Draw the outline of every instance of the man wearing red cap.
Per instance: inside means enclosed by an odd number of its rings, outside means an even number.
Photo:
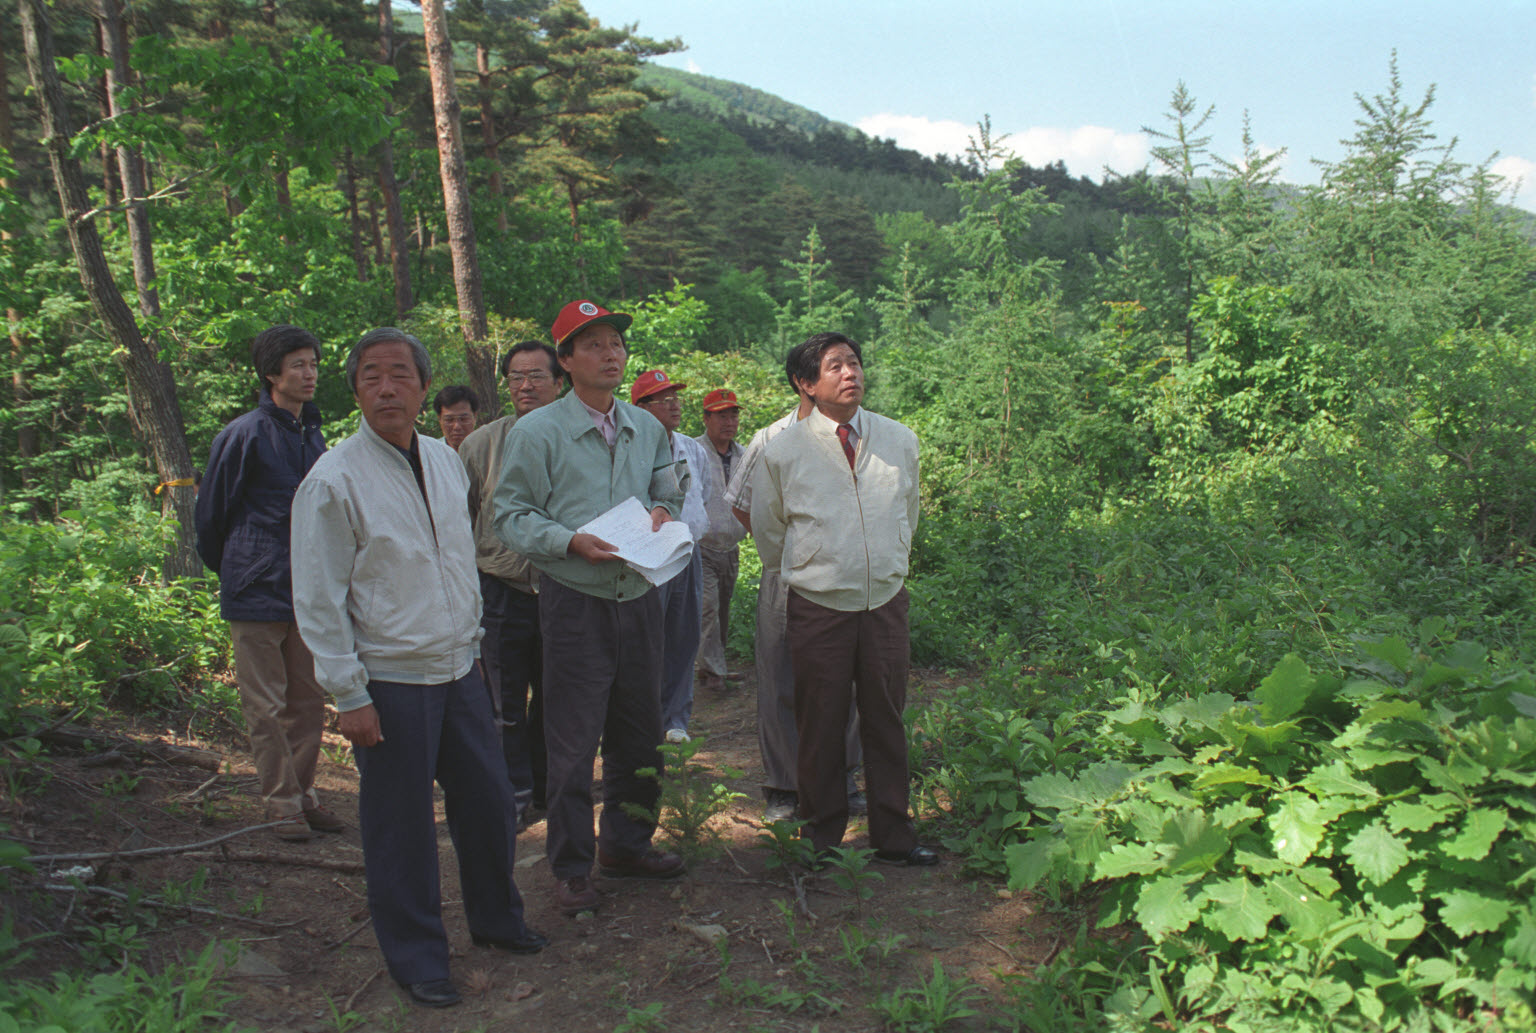
[[[725,494],[734,470],[739,468],[745,450],[735,442],[739,426],[740,408],[734,391],[719,389],[709,392],[702,401],[705,434],[695,439],[703,448],[708,461],[698,475],[704,482],[704,494],[709,518],[708,529],[698,543],[701,556],[701,634],[696,685],[720,692],[726,688],[725,644],[729,634],[730,603],[739,571],[739,544],[746,531],[734,515]]]
[[[662,718],[667,743],[689,742],[688,727],[693,702],[693,667],[700,643],[700,597],[702,573],[698,543],[708,529],[709,518],[702,489],[708,457],[695,440],[676,433],[682,417],[680,394],[686,384],[671,382],[662,370],[649,370],[639,375],[631,387],[631,402],[651,413],[666,430],[674,461],[687,469],[688,479],[681,518],[688,526],[696,547],[688,565],[660,588],[664,614],[665,655],[662,688]]]
[[[610,542],[575,530],[633,495],[650,511],[653,530],[681,514],[684,495],[663,427],[647,413],[614,397],[628,360],[623,334],[633,320],[581,299],[563,307],[552,328],[559,363],[572,383],[564,398],[522,416],[507,436],[500,480],[494,495],[494,530],[509,548],[527,557],[539,571],[539,620],[543,640],[549,860],[557,881],[555,905],[569,915],[597,908],[599,897],[590,877],[594,860],[605,876],[662,879],[683,874],[683,859],[651,848],[660,783],[639,769],[661,769],[660,683],[663,661],[661,597],[642,576],[618,559]],[[604,755],[601,828],[594,835],[592,777],[599,743]]]

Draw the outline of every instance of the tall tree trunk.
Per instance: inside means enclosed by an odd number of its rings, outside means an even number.
[[[470,385],[482,401],[486,420],[500,416],[493,357],[484,343],[489,335],[460,129],[460,108],[455,85],[451,46],[443,0],[422,0],[423,27],[432,89],[441,179],[461,327],[466,344],[466,364]]]
[[[378,147],[378,180],[384,204],[390,245],[390,253],[397,319],[402,320],[414,306],[414,300],[409,262],[408,237],[396,179],[392,141],[387,135]],[[393,30],[390,0],[379,0],[379,26],[380,64],[393,65]],[[386,107],[386,114],[390,114],[392,105]]]
[[[489,56],[488,48],[484,42],[476,42],[477,83],[480,106],[480,118],[484,151],[490,166],[490,190],[495,203],[498,233],[504,235],[508,233],[508,220],[504,200],[504,187],[498,152],[497,139],[492,108],[493,91],[491,87]]]
[[[134,277],[141,315],[152,322],[158,321],[160,314],[158,295],[154,285],[155,269],[149,213],[143,199],[148,195],[142,154],[134,148],[118,146],[116,157],[128,207],[127,216]],[[118,0],[97,0],[106,55],[110,62],[106,77],[107,99],[110,117],[120,116],[119,91],[131,84],[128,44]]]
[[[18,328],[22,314],[9,306],[5,313],[8,322],[12,372],[11,376],[12,398],[17,418],[17,456],[22,462],[21,483],[24,488],[33,481],[28,461],[36,459],[40,452],[40,434],[26,407],[33,397],[26,375],[24,361],[28,342]],[[8,89],[0,88],[0,146],[10,153],[14,153],[12,123]],[[7,48],[0,45],[0,87],[8,82]],[[33,517],[43,519],[48,513],[40,500],[33,503]],[[0,230],[0,242],[14,240],[15,234],[7,230]],[[8,189],[13,185],[8,178],[0,177],[0,190]]]
[[[365,194],[371,245],[373,250],[372,262],[377,266],[382,266],[385,261],[385,255],[377,199],[370,188]]]
[[[348,207],[352,249],[357,276],[360,283],[366,283],[368,279],[369,269],[364,237],[364,227],[359,208],[355,169],[351,150],[349,146],[344,152],[343,160],[344,178],[344,192]]]
[[[280,159],[274,164],[274,173],[276,201],[281,215],[286,221],[292,218],[292,207],[288,167],[284,161]],[[260,11],[263,24],[275,33],[276,25],[276,0],[262,0]],[[268,49],[276,60],[280,57],[276,44],[268,41]]]
[[[67,153],[73,135],[56,66],[52,33],[45,0],[20,0],[22,33],[29,74],[38,103],[44,139],[69,239],[84,287],[95,312],[120,355],[126,377],[130,403],[134,406],[162,482],[166,485],[164,506],[179,519],[180,528],[164,566],[166,577],[195,576],[202,570],[194,546],[192,464],[172,374],[147,344],[114,281],[94,222],[82,216],[91,209],[82,169]],[[169,482],[183,480],[189,483],[170,487]]]
[[[103,204],[109,209],[115,206],[118,200],[117,182],[114,174],[115,166],[110,147],[106,140],[102,140],[99,146],[102,174]],[[94,92],[97,100],[100,118],[105,119],[110,116],[110,96],[111,88],[108,73],[104,72],[95,84]],[[98,53],[107,54],[104,26],[98,21],[93,27],[93,31]]]

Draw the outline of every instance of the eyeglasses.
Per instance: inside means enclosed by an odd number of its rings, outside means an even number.
[[[553,380],[552,374],[542,371],[534,371],[525,373],[513,371],[507,374],[505,378],[508,384],[515,387],[527,382],[536,386]]]

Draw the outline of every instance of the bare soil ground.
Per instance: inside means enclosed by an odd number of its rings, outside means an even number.
[[[100,890],[176,901],[174,907],[139,906],[131,916],[139,963],[151,968],[194,955],[214,939],[231,945],[232,1013],[241,1025],[265,1031],[382,1030],[537,1030],[559,1033],[616,1030],[876,1030],[889,1027],[871,1004],[893,991],[918,989],[939,961],[947,974],[976,985],[981,1013],[954,1028],[997,1028],[1004,977],[1031,973],[1061,947],[1055,923],[1026,895],[1008,895],[998,883],[969,874],[952,854],[933,870],[872,866],[883,877],[863,902],[824,873],[773,867],[771,852],[758,842],[762,805],[753,684],[698,698],[693,730],[705,740],[694,761],[743,774],[720,780],[746,795],[713,821],[719,844],[675,883],[597,880],[603,901],[596,915],[572,920],[555,911],[541,823],[518,838],[517,876],[530,925],[552,942],[539,956],[517,957],[471,946],[463,920],[451,845],[440,821],[444,908],[462,1005],[438,1011],[414,1008],[386,975],[367,917],[357,830],[290,845],[257,830],[200,850],[90,862],[87,891],[39,888],[76,862],[51,862],[30,880],[16,878],[0,901],[21,936],[55,931],[16,975],[40,977],[55,969],[82,971],[112,955],[89,930],[123,923],[123,902]],[[56,751],[31,779],[31,791],[0,798],[0,818],[34,855],[138,850],[203,842],[262,821],[249,759],[238,740],[192,742],[171,730],[139,728],[133,734],[217,750],[227,760],[220,774],[164,763],[101,764],[98,751]],[[331,735],[318,784],[327,805],[355,824],[356,775],[339,737]],[[943,690],[938,673],[917,671],[913,694]],[[868,846],[866,829],[857,823],[845,845]]]

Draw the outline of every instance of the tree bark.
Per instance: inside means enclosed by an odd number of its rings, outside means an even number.
[[[127,219],[134,277],[141,314],[152,323],[158,321],[160,314],[158,295],[154,286],[155,272],[152,231],[148,210],[143,199],[147,194],[145,167],[141,152],[126,146],[118,146],[116,156],[127,204]],[[99,0],[98,8],[106,57],[111,61],[106,77],[106,97],[110,118],[122,114],[118,92],[131,83],[128,44],[118,0]]]
[[[357,277],[360,283],[367,283],[369,274],[369,268],[364,235],[364,226],[359,207],[355,168],[351,148],[346,148],[343,160],[344,182],[344,192],[348,207],[352,250]]]
[[[489,335],[460,129],[461,119],[443,0],[422,0],[423,26],[432,90],[441,179],[461,328],[465,341],[466,366],[471,387],[482,400],[482,419],[495,419],[500,413],[493,358],[484,343]]]
[[[52,32],[45,0],[20,0],[22,33],[29,74],[38,103],[44,139],[69,238],[86,294],[121,357],[131,401],[165,489],[165,509],[179,520],[180,527],[164,566],[166,577],[195,576],[202,571],[194,547],[192,464],[172,374],[144,339],[110,272],[94,222],[82,216],[91,209],[81,167],[67,154],[73,134],[56,65]],[[187,480],[183,486],[169,486],[171,481]]]
[[[490,186],[492,197],[496,205],[497,230],[504,236],[509,229],[506,209],[504,203],[504,187],[498,152],[498,144],[492,107],[493,93],[490,80],[489,50],[485,42],[476,42],[476,57],[478,92],[480,104],[480,118],[484,151],[490,165]]]
[[[395,172],[392,142],[386,135],[378,149],[378,180],[386,214],[397,319],[402,321],[414,305],[409,259],[408,237]],[[390,0],[379,0],[379,26],[380,64],[393,65],[393,30]]]
[[[27,462],[40,454],[40,434],[25,408],[33,397],[23,364],[28,342],[18,329],[21,317],[19,310],[8,307],[6,311],[12,362],[12,397],[17,417],[17,457],[22,460],[21,485],[26,487],[32,480]],[[11,113],[8,90],[0,88],[0,145],[9,153],[14,153]],[[6,47],[0,45],[0,85],[8,82]],[[45,518],[46,510],[40,501],[33,501],[33,516],[37,519]],[[12,240],[16,235],[8,230],[0,230],[0,242]],[[9,189],[12,184],[8,178],[0,177],[0,190]]]

